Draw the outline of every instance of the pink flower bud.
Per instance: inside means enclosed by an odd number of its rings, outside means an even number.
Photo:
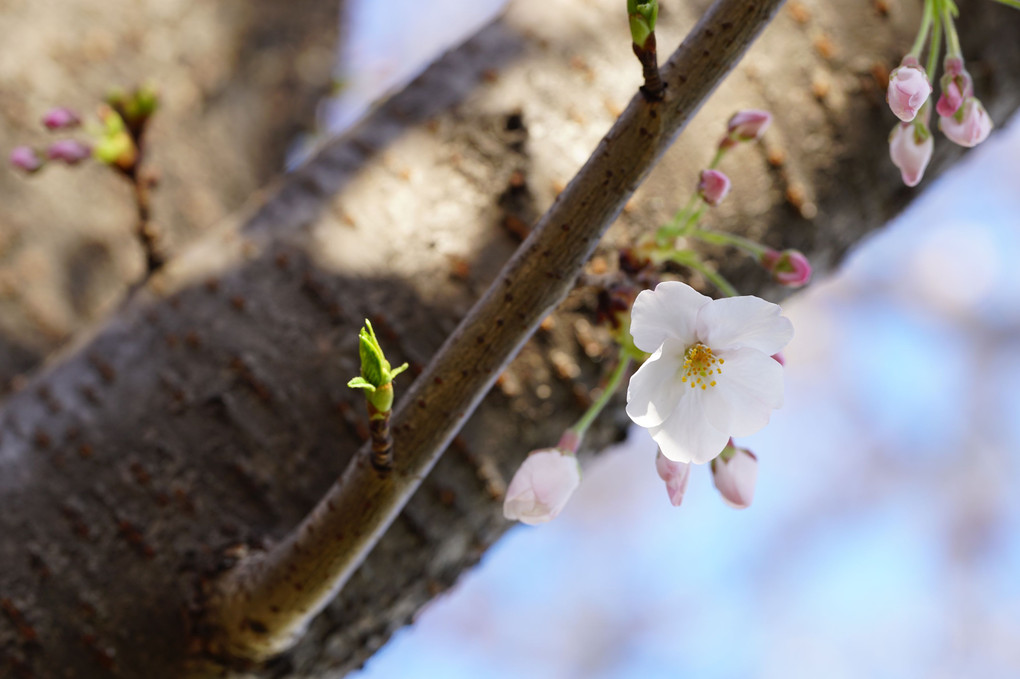
[[[772,118],[771,114],[765,111],[749,109],[737,112],[728,120],[727,134],[720,143],[720,148],[729,148],[740,142],[752,141],[760,138],[771,122]]]
[[[967,98],[973,96],[973,84],[970,74],[963,68],[963,60],[958,57],[947,57],[944,61],[944,74],[940,81],[941,95],[936,105],[936,111],[940,116],[945,117],[953,116]]]
[[[723,173],[719,171],[710,169],[706,169],[701,172],[698,190],[700,196],[707,203],[712,206],[718,205],[727,195],[731,187],[730,179]]]
[[[739,509],[746,508],[751,504],[754,494],[758,470],[756,456],[748,450],[734,447],[731,442],[719,456],[712,460],[711,465],[714,483],[727,505]]]
[[[773,280],[787,287],[801,287],[809,282],[812,274],[812,268],[806,256],[798,250],[788,249],[781,252],[769,249],[760,258],[761,265],[772,274]]]
[[[89,145],[79,141],[71,139],[65,139],[54,142],[47,149],[47,157],[52,160],[58,160],[70,165],[74,165],[92,156],[92,151]]]
[[[667,491],[672,506],[680,506],[682,502],[688,483],[690,475],[690,464],[685,462],[674,462],[665,457],[660,450],[657,454],[655,463],[657,472],[660,478],[665,482]]]
[[[43,166],[44,162],[38,155],[35,150],[27,146],[20,146],[13,149],[9,156],[9,161],[14,167],[27,173],[33,173],[39,170]]]
[[[76,127],[81,123],[80,118],[77,113],[67,108],[61,107],[57,107],[49,111],[43,116],[42,121],[43,125],[51,130],[66,129]]]
[[[893,130],[889,138],[890,156],[893,163],[900,169],[903,182],[906,186],[913,187],[919,183],[930,160],[933,152],[934,144],[932,136],[926,125],[916,121],[912,123],[899,123]]]
[[[941,116],[939,120],[939,127],[946,137],[957,144],[966,147],[972,147],[984,141],[989,135],[993,127],[992,121],[980,101],[974,97],[968,97],[953,116]]]
[[[898,68],[894,69],[890,74],[887,95],[888,104],[895,115],[904,122],[912,121],[933,90],[925,72],[916,59],[907,56]]]
[[[576,457],[554,448],[532,451],[515,474],[508,487],[504,501],[503,511],[505,518],[533,525],[549,521],[559,514],[580,483],[580,470]]]

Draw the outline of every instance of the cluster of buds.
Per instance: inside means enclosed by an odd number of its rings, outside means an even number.
[[[12,150],[9,156],[10,163],[15,168],[29,174],[40,171],[49,161],[61,162],[72,167],[91,157],[130,176],[137,171],[142,140],[147,124],[159,105],[157,93],[150,87],[142,87],[129,92],[115,91],[109,94],[104,105],[98,109],[98,126],[93,122],[83,128],[88,140],[69,138],[60,139],[42,148],[23,145]],[[41,119],[42,125],[50,132],[65,132],[82,128],[82,116],[75,110],[65,107],[57,107],[46,112]]]
[[[70,138],[66,138],[55,141],[41,149],[23,145],[14,148],[9,155],[9,161],[13,167],[28,174],[38,172],[50,161],[60,162],[70,166],[76,165],[92,156],[94,151],[89,143]],[[42,124],[48,131],[61,132],[77,128],[81,125],[81,117],[74,111],[63,106],[49,110],[41,119]]]
[[[920,182],[932,156],[934,145],[930,126],[932,86],[931,82],[940,49],[938,36],[945,31],[947,54],[943,62],[943,75],[940,81],[941,94],[934,108],[939,117],[938,127],[949,140],[961,146],[973,147],[985,140],[993,128],[991,119],[979,99],[974,96],[973,81],[965,67],[954,23],[955,6],[942,0],[926,0],[921,29],[913,48],[890,74],[887,95],[888,105],[900,120],[889,136],[890,158],[900,170],[903,182],[912,188]],[[930,47],[927,69],[920,64],[919,57],[930,30],[935,36]]]
[[[733,508],[742,509],[749,507],[753,499],[757,478],[757,457],[749,450],[736,447],[731,438],[726,447],[710,464],[714,484],[726,504]],[[659,450],[656,455],[655,466],[658,475],[665,485],[670,503],[677,507],[681,505],[686,491],[692,467],[691,463],[671,461]]]

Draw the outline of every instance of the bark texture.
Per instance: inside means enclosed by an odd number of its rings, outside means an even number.
[[[449,56],[302,170],[285,178],[262,204],[225,222],[181,253],[137,298],[94,331],[84,333],[2,405],[0,427],[0,672],[34,677],[180,676],[187,649],[191,607],[207,578],[245,550],[284,536],[327,489],[368,432],[358,395],[343,386],[357,371],[356,329],[370,317],[394,362],[407,360],[420,369],[515,248],[516,234],[547,208],[642,81],[617,3],[520,0],[501,21]],[[885,16],[869,3],[794,3],[781,15],[633,200],[609,242],[659,223],[682,202],[732,109],[754,107],[773,109],[778,121],[762,144],[733,154],[735,189],[712,221],[775,245],[801,247],[821,271],[910,199],[887,157],[885,138],[895,121],[885,108],[882,75],[909,45],[920,8],[896,6]],[[424,603],[442,591],[506,529],[497,503],[504,481],[529,449],[552,444],[579,411],[603,353],[600,332],[589,322],[590,296],[581,291],[533,338],[360,570],[294,650],[251,677],[337,677],[361,663]],[[1020,101],[1020,16],[991,2],[969,5],[961,37],[979,93],[1000,125]],[[760,273],[728,251],[718,250],[720,266],[745,291],[775,296]],[[675,45],[708,3],[694,3],[660,17],[659,45]],[[960,153],[939,138],[934,174]],[[577,19],[552,30],[544,19],[550,12]]]

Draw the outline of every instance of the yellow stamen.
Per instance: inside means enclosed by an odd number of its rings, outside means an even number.
[[[711,348],[701,343],[697,343],[687,348],[685,352],[683,365],[680,369],[682,383],[687,383],[690,379],[690,385],[692,389],[698,384],[704,391],[708,386],[717,387],[717,382],[708,378],[723,374],[720,367],[725,361],[715,356]]]

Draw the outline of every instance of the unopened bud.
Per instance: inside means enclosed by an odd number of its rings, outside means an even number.
[[[760,262],[764,268],[772,274],[773,280],[787,287],[801,287],[809,282],[812,274],[812,268],[806,256],[798,250],[788,249],[780,252],[769,248],[760,256]]]
[[[898,123],[889,137],[890,157],[893,163],[900,169],[902,180],[906,186],[912,187],[917,185],[921,180],[933,153],[934,143],[932,136],[926,125],[916,119],[913,123]]]
[[[657,0],[652,0],[648,2],[639,2],[635,0],[628,0],[627,5],[630,26],[632,37],[632,42],[640,48],[644,48],[649,37],[655,29],[659,9]]]
[[[39,156],[33,148],[26,146],[20,146],[13,149],[9,156],[9,161],[12,166],[27,173],[33,173],[37,171],[44,165],[44,161]]]
[[[360,375],[348,381],[348,387],[355,389],[362,389],[369,404],[380,414],[389,412],[392,406],[394,395],[391,382],[395,377],[408,368],[407,362],[394,369],[385,357],[383,350],[374,332],[371,322],[366,319],[365,324],[359,334],[359,353],[361,369]]]
[[[580,468],[574,455],[556,448],[547,448],[531,452],[514,475],[507,489],[503,509],[505,518],[533,525],[550,521],[560,513],[580,483]]]
[[[772,121],[772,116],[768,111],[749,109],[735,113],[728,122],[727,134],[719,145],[725,149],[739,142],[755,141],[761,137]]]
[[[944,74],[940,81],[941,94],[936,106],[936,112],[943,117],[953,116],[967,98],[973,96],[973,84],[971,76],[964,68],[962,59],[958,57],[947,57],[944,61]]]
[[[755,490],[758,471],[757,460],[756,456],[748,450],[735,447],[731,440],[729,444],[719,456],[712,460],[711,467],[714,484],[719,491],[723,499],[729,506],[739,509],[747,508],[752,502]]]
[[[59,107],[49,110],[42,118],[42,122],[44,126],[50,130],[70,129],[79,126],[81,121],[76,112],[64,107]]]
[[[909,122],[913,120],[922,106],[930,95],[933,89],[924,70],[915,58],[908,56],[903,59],[900,66],[890,73],[887,94],[887,101],[894,114],[902,121]]]
[[[51,160],[55,160],[63,162],[69,165],[75,165],[84,160],[92,156],[92,148],[86,143],[71,139],[66,139],[54,142],[46,149],[47,157]]]
[[[657,453],[655,464],[658,475],[665,483],[670,502],[674,506],[681,506],[689,480],[691,464],[684,462],[675,462],[665,457],[659,449]]]
[[[717,206],[726,196],[729,192],[731,187],[730,179],[722,172],[712,169],[706,169],[701,172],[698,189],[698,193],[705,202],[712,206]]]
[[[966,147],[972,147],[984,141],[989,135],[993,127],[991,119],[981,102],[976,97],[968,97],[953,116],[941,116],[939,120],[939,128],[950,140],[959,145]]]

